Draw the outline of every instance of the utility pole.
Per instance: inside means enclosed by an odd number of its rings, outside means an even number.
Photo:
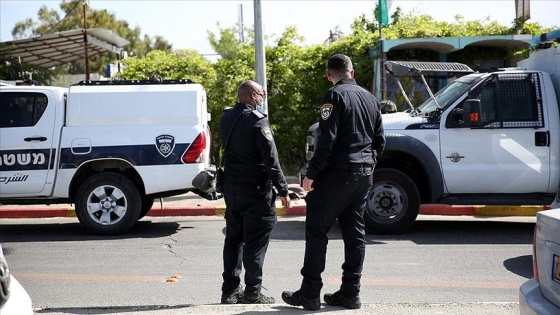
[[[244,43],[244,39],[243,28],[244,24],[243,23],[243,5],[241,4],[239,4],[238,15],[238,34],[239,40],[238,38],[239,43]]]
[[[85,67],[85,80],[90,80],[89,58],[88,50],[88,46],[87,25],[87,18],[86,11],[87,7],[89,4],[89,0],[83,0],[83,4],[84,24],[84,30],[83,34],[84,38],[84,47]]]
[[[265,57],[264,40],[262,25],[261,2],[260,0],[254,0],[254,17],[255,39],[255,60],[256,82],[260,84],[267,90],[266,65]],[[268,115],[268,103],[266,98],[263,105],[264,107],[264,113]]]
[[[379,38],[380,56],[379,54],[380,61],[380,65],[381,77],[380,75],[381,83],[381,91],[382,101],[386,101],[387,99],[387,81],[386,83],[387,78],[385,68],[386,55],[384,51],[384,39],[382,33],[382,24],[383,23],[379,22]]]

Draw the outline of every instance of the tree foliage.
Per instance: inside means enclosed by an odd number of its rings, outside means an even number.
[[[16,39],[34,37],[57,32],[84,28],[84,13],[83,0],[65,0],[60,3],[61,16],[58,10],[52,9],[42,6],[37,13],[37,18],[27,18],[17,23],[12,30],[12,36]],[[131,28],[127,22],[119,19],[113,14],[104,9],[100,10],[94,10],[86,7],[87,29],[102,28],[110,30],[130,42],[126,49],[132,56],[145,57],[150,51],[157,50],[168,52],[172,51],[172,45],[160,35],[152,37],[142,35],[139,27]],[[106,53],[89,57],[90,73],[105,73],[106,64],[116,63],[116,55],[111,53]],[[63,73],[72,74],[79,74],[84,73],[85,61],[81,60],[67,64],[52,71],[52,76]],[[33,67],[26,64],[22,65],[23,72],[39,72]],[[10,77],[13,73],[0,72],[2,76],[8,79],[18,79],[18,77]],[[48,83],[48,81],[39,80],[43,83]]]
[[[169,79],[191,79],[192,81],[200,83],[206,86],[213,84],[215,77],[215,71],[209,61],[203,57],[195,50],[180,50],[173,52],[165,52],[160,50],[156,50],[148,53],[144,58],[136,57],[130,57],[123,60],[123,70],[119,75],[119,79],[138,80]]]

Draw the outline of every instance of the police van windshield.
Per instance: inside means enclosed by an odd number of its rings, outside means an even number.
[[[437,104],[432,97],[416,108],[417,113],[427,114],[432,112],[439,108],[444,109],[448,107],[456,98],[465,93],[466,93],[471,85],[479,76],[475,75],[468,75],[457,79],[440,90],[433,96],[437,102]]]

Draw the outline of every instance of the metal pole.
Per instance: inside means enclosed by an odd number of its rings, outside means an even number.
[[[239,4],[239,8],[238,17],[239,21],[238,30],[238,34],[239,40],[238,38],[239,43],[244,43],[244,39],[243,28],[244,27],[243,20],[243,8],[242,4]]]
[[[255,61],[256,81],[263,86],[266,91],[267,89],[266,66],[265,55],[264,42],[264,38],[262,28],[261,0],[254,0],[254,17],[255,39]],[[268,115],[268,104],[266,98],[263,105],[264,107],[264,113]]]
[[[83,3],[84,24],[84,47],[85,67],[85,80],[90,80],[89,57],[88,52],[88,46],[87,25],[87,20],[86,9],[88,4],[88,0],[84,0]]]
[[[117,55],[117,75],[119,75],[121,71],[120,65],[121,57],[121,52],[118,52]]]
[[[385,101],[387,100],[387,79],[386,72],[384,64],[385,66],[386,55],[384,51],[384,41],[383,37],[382,28],[381,18],[380,19],[379,26],[380,58],[380,67],[379,71],[381,71],[380,81],[381,79],[382,100]]]

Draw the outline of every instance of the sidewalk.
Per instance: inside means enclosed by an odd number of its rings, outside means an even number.
[[[152,306],[109,309],[96,308],[86,309],[54,309],[36,310],[36,314],[46,313],[50,315],[91,314],[128,314],[151,315],[207,314],[224,315],[275,314],[294,315],[311,314],[315,313],[345,315],[343,314],[362,315],[376,314],[381,315],[427,315],[442,314],[465,315],[479,314],[492,315],[519,315],[519,304],[512,302],[478,303],[474,302],[470,303],[410,303],[406,302],[396,303],[386,303],[362,304],[362,309],[352,310],[341,307],[334,307],[323,304],[320,310],[315,312],[306,311],[299,307],[293,307],[279,302],[279,304],[261,305],[238,304],[234,305],[190,305]]]
[[[147,216],[212,216],[216,215],[223,216],[225,212],[225,204],[224,199],[208,200],[194,193],[190,192],[185,194],[155,200],[154,205]],[[435,204],[423,204],[420,208],[419,214],[432,215],[457,215],[480,216],[486,217],[491,216],[501,217],[506,216],[535,216],[537,212],[549,209],[549,206],[502,206],[480,205],[457,205]],[[0,205],[0,219],[67,217],[76,217],[74,204],[36,205]],[[276,203],[277,216],[305,216],[306,210],[305,200],[300,198],[292,198],[290,208],[283,212],[279,199]],[[295,176],[289,176],[287,179],[290,191],[302,197],[305,196],[305,191],[299,185]]]

